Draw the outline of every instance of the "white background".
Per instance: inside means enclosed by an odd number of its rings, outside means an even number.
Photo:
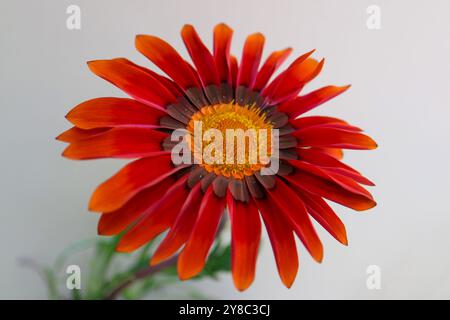
[[[268,1],[218,0],[162,1],[49,1],[8,1],[0,2],[0,86],[0,134],[1,166],[0,189],[0,298],[46,298],[45,288],[35,273],[18,265],[18,258],[29,257],[42,264],[50,264],[61,250],[74,241],[95,236],[97,216],[87,211],[87,202],[95,186],[111,175],[123,164],[119,161],[107,160],[76,162],[59,157],[65,145],[54,140],[55,136],[69,126],[63,117],[76,103],[98,96],[122,96],[118,90],[88,71],[85,61],[123,56],[146,66],[152,65],[134,49],[134,36],[141,33],[154,34],[169,41],[187,58],[178,30],[186,23],[194,24],[207,45],[211,45],[213,26],[219,22],[225,22],[235,29],[233,52],[239,55],[245,36],[258,30],[266,35],[266,53],[292,45],[296,56],[316,47],[316,58],[326,57],[326,63],[322,73],[306,90],[329,84],[353,84],[349,91],[313,112],[341,117],[364,129],[380,144],[376,151],[347,152],[346,160],[378,184],[372,191],[379,204],[375,209],[361,213],[335,206],[347,227],[350,245],[346,247],[339,244],[323,230],[319,230],[325,246],[325,258],[322,264],[315,264],[300,245],[300,271],[295,283],[290,290],[283,287],[278,277],[268,240],[265,234],[254,285],[244,293],[235,291],[229,274],[219,280],[179,285],[166,295],[150,296],[156,298],[182,296],[179,290],[195,287],[207,296],[217,298],[297,299],[324,298],[388,299],[397,298],[450,298],[450,221],[449,186],[450,48],[450,1],[360,1],[288,0]],[[82,30],[69,31],[66,27],[66,7],[71,4],[80,5],[82,15]],[[382,290],[369,291],[366,286],[366,267],[373,264],[380,266],[382,273]],[[372,4],[379,5],[382,13],[381,30],[368,30],[366,8]]]

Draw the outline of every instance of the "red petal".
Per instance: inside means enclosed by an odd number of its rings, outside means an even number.
[[[351,125],[344,121],[340,119],[330,117],[314,116],[309,117],[303,117],[295,119],[290,118],[289,123],[298,129],[302,129],[312,127],[330,128],[341,129],[350,131],[361,132],[363,129]]]
[[[328,147],[348,149],[359,149],[366,150],[375,149],[378,145],[369,136],[353,131],[335,128],[317,126],[315,127],[310,127],[298,130],[292,133],[291,134],[297,138],[299,147]]]
[[[291,118],[295,118],[304,113],[324,103],[342,93],[348,89],[350,85],[347,86],[340,87],[334,86],[327,86],[302,96],[297,97],[280,105],[278,108],[280,112],[281,111],[288,114]]]
[[[270,240],[274,254],[279,274],[282,281],[286,287],[290,288],[296,277],[298,270],[298,257],[295,240],[292,228],[290,224],[284,216],[279,214],[279,209],[272,200],[266,199],[255,199],[255,201],[264,221]]]
[[[330,128],[340,129],[357,132],[361,132],[362,130],[361,128],[347,124],[339,123],[330,123],[328,124],[318,125],[315,127]]]
[[[115,59],[111,60],[100,60],[87,62],[91,71],[97,75],[113,84],[137,100],[141,102],[157,108],[163,109],[168,104],[176,102],[176,97],[158,80],[143,70],[128,63],[124,63],[122,59]]]
[[[184,280],[193,277],[202,271],[205,264],[207,255],[216,235],[220,219],[223,213],[225,206],[225,198],[220,198],[215,195],[212,186],[210,186],[204,196],[200,208],[198,217],[193,230],[189,238],[178,259],[178,272],[180,279]]]
[[[151,258],[151,265],[157,264],[175,254],[180,247],[187,241],[194,227],[196,221],[203,196],[200,183],[197,183],[189,194],[184,203],[172,227]]]
[[[300,160],[305,161],[318,166],[325,167],[330,167],[343,168],[347,170],[352,171],[356,173],[360,173],[358,171],[340,161],[326,153],[320,150],[312,148],[306,149],[301,148],[297,148],[296,151],[298,155]]]
[[[278,104],[294,97],[300,92],[304,85],[316,77],[320,72],[323,66],[324,60],[318,62],[314,59],[310,58],[303,60],[302,56],[295,62],[270,85],[263,91],[263,95],[266,96],[267,101],[271,104]],[[309,56],[309,53],[305,54]]]
[[[71,123],[80,128],[85,129],[90,129],[104,127],[129,126],[143,126],[151,128],[155,128],[159,127],[159,118],[167,114],[166,113],[131,99],[121,98],[106,97],[88,100],[76,106],[68,113],[66,117]]]
[[[230,56],[230,71],[233,87],[236,87],[237,85],[238,64],[237,60],[238,59],[234,56]]]
[[[154,238],[172,225],[184,202],[189,193],[189,190],[186,184],[187,175],[185,175],[169,188],[162,198],[149,209],[145,213],[140,221],[130,228],[120,240],[116,248],[117,251],[124,252],[131,252],[137,249]]]
[[[372,186],[375,184],[360,174],[358,171],[347,165],[341,162],[335,158],[325,153],[318,150],[310,149],[298,149],[296,150],[300,160],[308,162],[317,166],[319,166],[329,174],[338,174],[346,176],[356,181],[356,182]]]
[[[169,90],[174,96],[178,97],[183,96],[184,93],[176,83],[170,79],[151,70],[142,66],[136,64],[125,58],[117,58],[114,60],[120,61],[124,63],[127,63],[147,73],[156,79],[161,82],[161,84],[165,86],[167,90]]]
[[[172,163],[170,153],[167,154],[144,158],[132,162],[128,164],[117,173],[97,187],[92,196],[89,205],[90,211],[105,212],[114,211],[122,206],[136,194],[140,191],[146,188],[154,185],[160,182],[165,178],[185,167],[185,166],[174,167]]]
[[[322,198],[307,192],[301,190],[298,194],[301,198],[306,206],[310,215],[319,223],[334,237],[340,242],[345,245],[348,245],[348,243],[345,226],[339,218],[334,212],[331,208]]]
[[[311,51],[306,53],[296,59],[286,70],[282,72],[272,81],[270,83],[262,92],[262,95],[268,100],[270,100],[270,98],[274,93],[280,85],[285,77],[289,74],[296,65],[300,64],[310,56],[314,51],[314,50]]]
[[[65,131],[55,138],[57,140],[70,143],[86,139],[103,133],[111,129],[109,128],[99,128],[86,130],[75,127],[73,127]]]
[[[225,24],[222,23],[217,25],[214,29],[214,57],[217,68],[220,78],[221,82],[225,82],[230,83],[232,82],[231,78],[229,62],[230,56],[230,48],[233,32],[234,31]]]
[[[361,129],[350,125],[345,121],[337,118],[332,117],[320,116],[310,116],[306,117],[302,117],[297,119],[292,119],[288,121],[292,124],[295,128],[300,129],[313,126],[323,126],[339,128],[355,131],[362,131]]]
[[[309,149],[314,150],[316,150],[326,154],[338,160],[342,160],[344,155],[342,149],[336,148],[319,148],[321,147],[313,148],[315,147]]]
[[[140,217],[156,203],[160,200],[170,187],[174,184],[175,180],[172,176],[159,183],[140,192],[126,203],[126,204],[117,210],[102,214],[98,226],[98,235],[116,235],[123,231]]]
[[[200,87],[200,84],[197,79],[195,74],[189,66],[177,52],[175,49],[166,42],[158,37],[146,35],[137,35],[136,38],[135,43],[137,50],[149,59],[170,77],[181,87],[186,90],[192,87]]]
[[[228,191],[227,198],[228,207],[231,220],[231,262],[233,278],[235,286],[240,292],[248,288],[254,280],[256,264],[261,234],[261,223],[258,210],[253,202],[246,203],[234,200],[233,196]]]
[[[348,177],[347,176],[340,173],[331,172],[329,169],[324,168],[322,171],[335,181],[345,188],[353,192],[358,193],[367,197],[373,200],[373,198],[371,194],[357,182],[353,179]]]
[[[358,183],[370,186],[375,186],[375,184],[371,181],[365,177],[360,174],[353,171],[350,171],[346,169],[342,168],[337,168],[333,167],[333,168],[326,167],[322,167],[323,170],[327,172],[330,176],[341,175],[347,177],[353,180]]]
[[[311,255],[317,262],[321,262],[323,258],[323,246],[312,224],[307,212],[305,205],[295,192],[280,179],[278,178],[276,182],[276,187],[267,192],[271,198],[271,199],[277,203],[282,212],[291,223],[295,232]]]
[[[298,169],[292,174],[284,176],[289,182],[302,189],[325,198],[356,210],[361,211],[369,209],[376,205],[376,203],[368,192],[350,179],[344,180],[331,176],[319,168],[302,161],[294,160],[289,160],[289,163],[293,166]]]
[[[346,189],[359,194],[364,195],[371,199],[373,199],[371,195],[368,191],[352,180],[344,176],[330,172],[327,172],[324,168],[320,168],[314,165],[301,161],[296,160],[292,160],[293,164],[295,167],[309,172],[324,178],[332,180]]]
[[[260,33],[256,33],[247,37],[243,50],[241,61],[239,68],[237,79],[237,86],[242,85],[252,90],[254,84],[261,58],[265,40],[264,36]]]
[[[79,160],[106,158],[132,158],[143,157],[163,152],[161,145],[163,141],[168,135],[165,133],[147,128],[138,128],[117,127],[102,133],[70,144],[65,150],[62,155],[70,159]]]
[[[257,91],[261,91],[267,84],[273,74],[279,67],[287,58],[292,51],[292,48],[288,48],[283,50],[273,52],[267,59],[259,71],[256,78],[255,84],[253,89]]]
[[[207,85],[214,84],[219,85],[220,83],[218,74],[216,70],[215,62],[213,57],[207,48],[203,43],[192,25],[185,25],[182,29],[181,34],[186,47],[196,67],[202,83],[206,87]]]

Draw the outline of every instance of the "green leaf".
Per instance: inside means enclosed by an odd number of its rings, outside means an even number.
[[[222,247],[220,239],[218,240],[209,257],[204,269],[197,278],[198,279],[205,277],[209,277],[215,279],[217,279],[219,273],[224,272],[229,272],[231,269],[231,248],[230,243]]]

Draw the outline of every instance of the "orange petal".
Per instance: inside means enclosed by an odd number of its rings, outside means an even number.
[[[106,97],[104,98],[97,98],[86,101],[76,106],[68,113],[66,117],[71,123],[80,128],[85,129],[89,129],[105,127],[128,126],[143,126],[151,128],[159,128],[159,119],[167,113],[131,99],[121,98]]]
[[[295,232],[301,240],[305,247],[311,255],[317,262],[321,262],[323,258],[323,246],[312,224],[303,201],[298,197],[296,193],[279,178],[276,180],[276,186],[268,192],[271,200],[277,203],[282,212],[291,223]]]
[[[237,86],[241,85],[246,87],[252,89],[255,81],[263,50],[265,40],[264,36],[260,33],[256,33],[247,37],[243,50],[241,61],[239,68],[237,79]]]
[[[157,37],[148,35],[137,35],[136,38],[135,43],[137,50],[149,59],[171,78],[181,87],[186,90],[192,87],[200,87],[200,84],[197,79],[195,74],[189,66],[177,52],[173,47],[163,40]]]
[[[204,87],[208,85],[213,84],[219,85],[220,83],[214,59],[212,55],[207,48],[203,43],[200,38],[196,31],[192,25],[185,25],[182,29],[181,34],[185,45],[197,69],[200,78]]]
[[[89,130],[82,129],[75,127],[73,127],[65,131],[56,137],[56,141],[57,140],[64,142],[68,142],[70,143],[87,139],[106,132],[107,131],[111,129],[109,128],[105,128],[87,129]]]
[[[162,198],[146,211],[139,222],[129,229],[120,240],[116,248],[117,251],[124,252],[131,252],[137,249],[154,238],[172,225],[176,218],[185,200],[189,193],[189,190],[186,185],[187,175],[185,175],[169,188]]]
[[[106,158],[134,158],[143,157],[159,153],[165,153],[162,149],[161,145],[163,141],[168,135],[165,133],[146,128],[138,128],[117,127],[103,133],[72,143],[65,149],[62,155],[70,159],[79,160]]]
[[[203,195],[201,189],[201,184],[197,183],[192,189],[185,201],[173,225],[164,239],[158,247],[151,259],[151,265],[157,264],[175,254],[180,247],[187,241],[194,227],[198,214]]]
[[[356,181],[356,182],[372,186],[375,184],[363,176],[356,170],[333,157],[321,151],[309,148],[310,149],[306,149],[298,148],[296,150],[300,160],[319,166],[324,170],[330,174],[338,174],[346,176]]]
[[[352,149],[367,150],[374,149],[378,146],[370,137],[361,133],[343,129],[326,127],[317,126],[315,127],[310,127],[298,130],[292,133],[291,134],[298,139],[298,147],[329,147],[347,149]]]
[[[316,147],[312,147],[311,150],[316,150],[326,154],[338,160],[342,160],[344,156],[343,151],[342,149],[336,148],[326,148]]]
[[[341,173],[336,173],[331,171],[327,169],[322,169],[322,171],[326,174],[332,179],[345,188],[359,194],[364,195],[369,198],[373,200],[373,198],[369,191],[368,191],[352,178],[351,178],[347,175],[345,175]]]
[[[332,117],[320,116],[309,116],[307,117],[302,117],[297,119],[293,119],[289,120],[289,123],[298,129],[315,126],[323,126],[330,127],[339,128],[352,131],[362,131],[359,127],[352,126],[345,121],[337,118]]]
[[[267,98],[270,104],[277,104],[281,103],[298,95],[298,94],[304,86],[306,84],[316,77],[320,72],[324,63],[324,59],[319,62],[311,58],[309,58],[288,68],[284,74],[278,85],[271,95]]]
[[[139,218],[156,203],[160,200],[170,187],[174,184],[175,180],[173,177],[168,177],[161,182],[140,192],[132,198],[122,207],[114,211],[105,213],[101,215],[98,225],[98,235],[116,235],[123,231]]]
[[[319,167],[302,161],[296,160],[289,160],[295,167],[301,170],[306,171],[321,177],[325,179],[328,179],[333,181],[344,188],[348,190],[359,194],[364,195],[371,199],[374,199],[369,192],[351,179],[339,174],[336,174],[332,172],[328,172],[324,169]]]
[[[235,87],[237,86],[237,82],[238,66],[237,58],[234,56],[230,56],[230,73],[232,81],[233,87]]]
[[[286,48],[286,49],[274,52],[267,58],[265,62],[261,68],[258,72],[255,83],[253,89],[257,91],[261,91],[267,84],[273,74],[279,67],[287,58],[292,51],[292,48]]]
[[[232,82],[231,78],[230,69],[230,48],[233,32],[233,30],[225,24],[223,23],[217,25],[214,29],[214,57],[217,68],[220,78],[221,82],[230,83]]]
[[[358,183],[365,185],[371,186],[375,186],[375,184],[370,180],[358,173],[342,168],[337,168],[333,167],[333,168],[326,167],[322,167],[322,169],[330,175],[333,176],[337,177],[340,175],[349,178]]]
[[[344,245],[348,245],[348,243],[345,226],[339,218],[334,212],[328,204],[320,197],[304,191],[301,191],[296,194],[302,199],[308,210],[308,213],[330,233],[333,237]]]
[[[115,59],[111,60],[99,60],[87,62],[91,71],[97,75],[113,84],[128,94],[135,99],[145,104],[162,109],[169,104],[176,102],[176,97],[158,80],[139,68],[124,62],[120,59]]]
[[[335,86],[327,86],[311,92],[305,95],[297,97],[280,105],[279,105],[278,109],[283,112],[288,114],[291,118],[295,118],[304,113],[324,103],[342,93],[346,91],[351,85],[339,87]]]
[[[349,166],[330,155],[319,149],[315,148],[306,148],[308,149],[300,148],[296,148],[296,152],[300,160],[305,161],[318,166],[325,167],[330,167],[343,168],[347,170],[355,172],[355,173],[359,173],[358,171]],[[341,149],[336,149],[339,150]]]
[[[231,223],[231,255],[233,280],[236,288],[240,291],[247,289],[254,280],[256,264],[261,234],[261,223],[258,210],[253,202],[245,203],[234,199],[229,191],[227,195],[227,200]]]
[[[202,271],[205,264],[207,255],[216,235],[220,219],[223,213],[225,206],[225,198],[220,198],[216,196],[211,185],[206,192],[203,198],[200,208],[198,217],[193,230],[189,238],[178,259],[178,273],[181,280],[185,280],[195,276]]]
[[[350,179],[343,180],[331,176],[319,168],[302,161],[294,160],[289,160],[288,162],[297,169],[295,172],[285,177],[290,183],[300,188],[309,192],[328,199],[353,209],[360,211],[366,210],[375,206],[376,204],[371,195],[366,190]]]
[[[278,270],[279,275],[284,285],[289,288],[291,287],[296,277],[298,270],[298,257],[295,240],[292,227],[285,217],[279,214],[280,210],[271,199],[265,198],[263,199],[255,199],[255,202],[261,214],[266,227],[274,254]]]
[[[135,195],[140,191],[146,188],[154,185],[160,182],[167,177],[186,166],[173,167],[170,153],[167,154],[144,158],[132,162],[128,164],[117,173],[97,187],[92,196],[89,205],[90,211],[104,212],[108,212],[116,210],[122,206]]]
[[[179,86],[173,81],[170,79],[151,70],[142,66],[136,64],[125,58],[116,58],[115,60],[125,63],[126,63],[139,69],[143,71],[159,81],[163,85],[175,96],[178,97],[183,96],[183,92]]]
[[[295,59],[294,62],[291,63],[287,69],[282,72],[270,82],[268,86],[262,91],[262,95],[263,95],[269,103],[271,98],[272,97],[278,88],[280,86],[284,84],[282,83],[286,83],[285,78],[289,76],[297,66],[302,64],[315,50],[311,50],[311,51],[304,54]]]

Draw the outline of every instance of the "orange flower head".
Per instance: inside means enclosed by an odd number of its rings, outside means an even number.
[[[202,271],[222,218],[227,214],[231,221],[231,256],[233,280],[238,291],[250,287],[254,277],[263,221],[269,236],[281,281],[290,288],[298,271],[298,259],[295,239],[296,235],[314,259],[321,263],[323,256],[323,246],[312,224],[311,217],[341,243],[347,245],[346,228],[326,200],[360,211],[376,206],[373,196],[362,186],[374,184],[359,172],[342,162],[343,149],[375,149],[377,144],[358,128],[338,118],[304,114],[347,90],[350,86],[328,86],[303,94],[302,89],[321,72],[324,62],[311,57],[313,51],[299,56],[283,71],[273,76],[291,52],[290,48],[273,52],[261,63],[265,38],[259,32],[246,38],[240,62],[229,52],[233,30],[223,23],[214,27],[213,50],[206,48],[192,25],[183,26],[181,35],[194,65],[189,64],[170,44],[155,36],[141,35],[136,36],[136,49],[163,71],[164,75],[122,58],[92,61],[87,64],[92,72],[124,91],[130,98],[103,97],[85,101],[70,111],[66,117],[74,126],[57,137],[68,144],[62,155],[75,160],[110,158],[134,159],[95,190],[89,204],[90,210],[101,213],[97,232],[102,235],[115,235],[124,232],[117,246],[119,252],[132,252],[168,230],[150,262],[155,265],[178,253],[178,274],[181,279],[189,279]],[[180,130],[188,148],[172,138]],[[184,156],[192,161],[178,162],[173,155]],[[236,132],[247,134],[240,140]]]

